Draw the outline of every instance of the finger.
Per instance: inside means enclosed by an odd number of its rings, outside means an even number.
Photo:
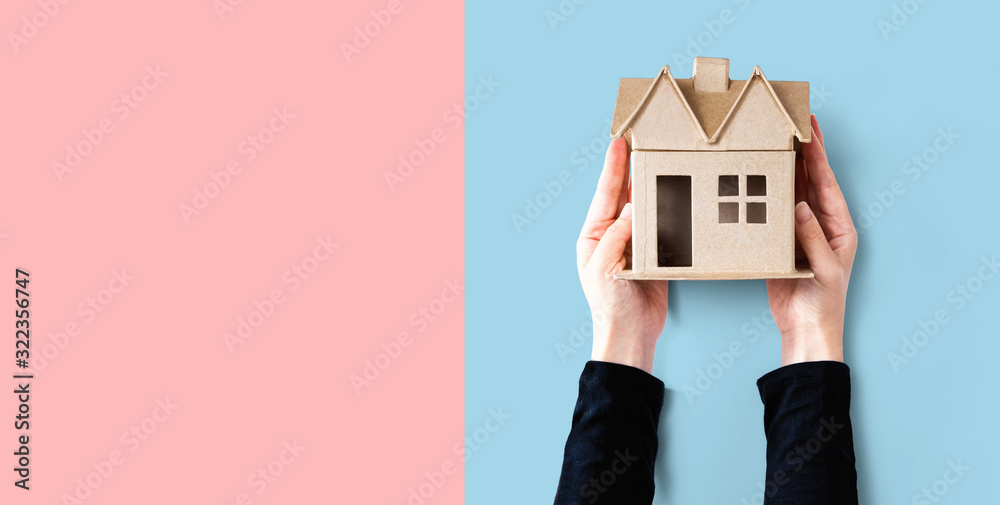
[[[802,143],[803,152],[809,183],[810,204],[817,214],[820,222],[827,235],[831,239],[853,234],[854,228],[846,201],[828,161],[822,142]],[[814,136],[818,137],[814,129]]]
[[[800,202],[795,206],[796,235],[807,257],[809,264],[819,282],[835,279],[840,264],[838,258],[833,252],[828,242],[824,232],[814,214],[806,202]]]
[[[578,270],[582,271],[586,266],[593,254],[599,242],[595,239],[588,238],[581,236],[577,243],[577,254]]]
[[[825,149],[825,144],[822,132],[819,127],[817,118],[815,114],[811,114],[811,127],[815,132],[815,137],[819,140],[819,144]]]
[[[598,186],[577,243],[577,251],[578,269],[582,270],[588,263],[599,241],[615,218],[622,205],[623,190],[628,191],[629,184],[627,148],[623,139],[611,142],[608,148],[604,167],[598,182]],[[629,194],[625,194],[625,199],[627,202]]]
[[[630,159],[626,147],[624,176],[622,178],[622,184],[617,206],[616,210],[623,208],[623,206],[631,200],[631,194],[630,187],[631,189],[630,166]]]
[[[834,188],[838,189],[836,179],[829,164],[824,146],[816,137],[815,129],[813,131],[814,141],[807,143],[802,143],[802,152],[806,167],[808,177],[811,183],[817,190],[829,188]]]
[[[603,274],[607,273],[614,274],[621,270],[625,266],[622,261],[627,243],[632,234],[632,204],[628,203],[624,207],[619,218],[608,228],[595,249],[586,267],[593,268]]]
[[[618,213],[618,205],[623,185],[627,179],[627,163],[626,144],[624,139],[619,139],[611,142],[607,152],[604,167],[598,181],[597,189],[586,218],[588,224],[598,223],[613,220]]]

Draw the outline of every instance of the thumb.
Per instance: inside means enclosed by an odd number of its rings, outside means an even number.
[[[807,203],[803,201],[798,203],[794,210],[796,225],[795,232],[809,262],[810,267],[819,280],[823,280],[836,273],[836,267],[839,261],[830,246],[823,229]]]
[[[619,217],[606,231],[599,242],[590,261],[601,273],[615,273],[623,268],[624,264],[622,260],[627,243],[632,235],[632,203],[626,203]]]

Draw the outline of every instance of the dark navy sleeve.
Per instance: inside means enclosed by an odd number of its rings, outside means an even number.
[[[764,426],[767,442],[766,456],[765,505],[809,504],[814,505],[854,505],[858,504],[857,481],[852,426],[850,418],[850,369],[845,363],[831,361],[800,363],[784,366],[765,375],[756,382],[764,407]]]
[[[579,382],[579,395],[574,411],[571,429],[565,447],[563,464],[555,500],[555,505],[596,504],[643,505],[652,503],[654,492],[653,468],[657,452],[657,427],[664,398],[664,383],[643,370],[630,366],[590,360],[585,366]]]

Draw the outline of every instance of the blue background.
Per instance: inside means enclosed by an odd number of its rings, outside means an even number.
[[[814,110],[822,126],[831,161],[862,234],[850,288],[845,343],[855,391],[852,407],[862,503],[919,503],[913,497],[943,477],[950,461],[972,468],[941,498],[943,503],[997,503],[998,398],[1000,277],[975,281],[984,258],[1000,257],[1000,171],[993,150],[997,139],[998,7],[994,2],[928,0],[885,36],[878,22],[890,23],[896,1],[798,2],[772,0],[687,2],[563,2],[564,19],[551,24],[546,11],[560,13],[558,0],[467,3],[466,92],[468,96],[466,198],[467,234],[466,433],[479,438],[465,467],[468,504],[552,503],[577,391],[577,380],[591,349],[589,313],[575,268],[575,242],[600,173],[619,77],[652,77],[667,63],[678,78],[691,76],[689,52],[729,59],[732,79],[746,79],[757,64],[771,80],[810,80]],[[760,504],[765,444],[756,378],[780,365],[779,333],[763,321],[756,341],[750,328],[768,311],[764,281],[672,282],[668,322],[657,349],[654,374],[667,384],[667,398],[660,424],[656,503]],[[746,349],[702,395],[688,399],[683,391],[735,341]],[[893,368],[888,357],[942,309],[949,319],[908,361]],[[492,408],[511,416],[496,433],[481,430]],[[546,206],[527,224],[516,227],[511,215],[525,216],[528,198]],[[905,170],[914,155],[937,159],[917,178]],[[564,170],[573,177],[553,198],[538,197]],[[946,150],[933,150],[940,129],[959,135]],[[956,285],[979,289],[960,305]],[[731,9],[734,21],[718,31],[722,9]],[[489,94],[481,83],[491,76],[499,85]],[[887,196],[895,180],[898,195]]]

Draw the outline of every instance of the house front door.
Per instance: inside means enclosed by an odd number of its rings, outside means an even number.
[[[692,191],[691,176],[669,175],[657,175],[656,180],[656,196],[657,266],[662,267],[692,267]]]

